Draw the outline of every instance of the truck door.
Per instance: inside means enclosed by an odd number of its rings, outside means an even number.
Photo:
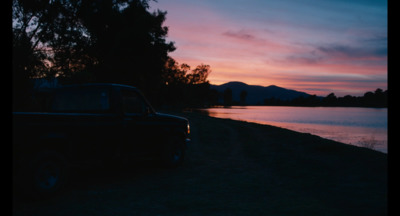
[[[118,137],[120,123],[117,115],[113,113],[111,101],[111,92],[109,88],[93,86],[78,86],[76,87],[65,87],[56,91],[53,99],[51,103],[51,111],[58,114],[54,116],[49,131],[54,131],[58,133],[65,134],[68,139],[69,150],[74,160],[81,161],[97,161],[108,157],[115,147],[115,137]]]
[[[124,138],[121,150],[123,155],[134,156],[138,156],[146,155],[150,154],[152,150],[151,143],[153,142],[154,134],[152,134],[154,125],[152,115],[148,113],[149,108],[147,104],[139,93],[133,90],[125,89],[121,89],[122,101],[122,106],[124,126]]]

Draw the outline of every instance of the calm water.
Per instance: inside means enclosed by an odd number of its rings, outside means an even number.
[[[234,106],[230,108],[214,108],[204,109],[211,116],[221,118],[225,118],[272,125],[289,129],[305,133],[311,133],[326,138],[353,145],[360,146],[372,145],[372,149],[387,153],[387,108],[381,108],[377,109],[371,108],[323,107],[307,107],[263,106]]]

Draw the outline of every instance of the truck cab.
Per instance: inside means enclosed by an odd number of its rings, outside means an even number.
[[[113,84],[83,84],[64,86],[52,89],[46,89],[35,94],[35,105],[27,112],[13,112],[13,152],[14,168],[17,180],[25,179],[26,183],[21,185],[29,186],[31,191],[40,194],[50,194],[58,190],[65,184],[69,170],[75,167],[90,164],[118,162],[129,163],[141,158],[149,158],[159,160],[164,167],[176,167],[183,163],[190,132],[189,121],[185,118],[156,112],[140,91],[134,87],[125,85]]]

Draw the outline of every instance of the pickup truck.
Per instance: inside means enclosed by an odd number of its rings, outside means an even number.
[[[190,128],[188,120],[184,118],[155,112],[155,111],[139,90],[131,86],[116,84],[81,84],[77,85],[70,85],[38,91],[34,96],[37,105],[28,112],[13,112],[13,171],[14,183],[23,190],[32,192],[36,195],[45,196],[58,192],[65,184],[69,173],[78,166],[116,162],[132,162],[139,158],[155,158],[167,167],[175,167],[181,164],[184,159],[186,146],[189,141]]]

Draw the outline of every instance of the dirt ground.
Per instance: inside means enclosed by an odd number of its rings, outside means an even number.
[[[180,114],[190,119],[192,142],[189,146],[183,166],[173,169],[162,169],[154,164],[143,161],[129,167],[103,167],[95,169],[77,171],[70,184],[62,194],[47,200],[28,201],[13,197],[13,215],[66,215],[202,215],[338,215],[342,216],[349,215],[387,215],[387,154],[363,148],[338,143],[309,134],[305,134],[270,126],[209,117],[198,113],[185,112]]]

